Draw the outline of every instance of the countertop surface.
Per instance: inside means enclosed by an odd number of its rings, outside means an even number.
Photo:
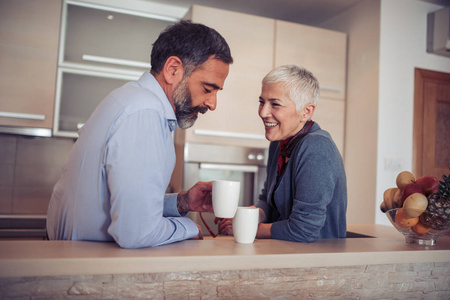
[[[0,240],[0,277],[45,276],[107,274],[122,274],[168,272],[260,269],[313,267],[430,262],[450,262],[450,236],[440,237],[434,246],[426,246],[406,244],[404,237],[391,226],[367,225],[348,225],[348,231],[373,237],[361,237],[341,239],[324,239],[311,243],[299,243],[275,240],[257,240],[252,244],[237,244],[232,237],[205,238],[205,240],[189,240],[160,247],[136,249],[123,249],[114,243],[70,241],[16,240]]]

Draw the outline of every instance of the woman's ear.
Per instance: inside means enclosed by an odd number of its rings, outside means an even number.
[[[316,107],[315,104],[311,103],[307,103],[302,110],[302,112],[301,117],[302,117],[301,121],[305,121],[309,120],[312,116],[314,112]]]
[[[184,75],[184,67],[182,62],[180,58],[176,56],[170,56],[166,61],[162,70],[164,78],[167,84],[173,85],[177,85],[183,79]]]

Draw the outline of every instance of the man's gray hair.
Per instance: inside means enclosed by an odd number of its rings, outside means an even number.
[[[319,82],[311,72],[302,67],[294,65],[283,65],[272,70],[262,79],[262,84],[268,84],[281,83],[288,93],[291,100],[295,103],[297,111],[300,111],[306,104],[310,103],[317,104],[319,96]]]

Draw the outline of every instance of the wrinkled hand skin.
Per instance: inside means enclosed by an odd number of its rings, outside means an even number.
[[[233,235],[232,224],[232,219],[230,218],[215,218],[214,223],[217,224],[218,224],[218,233],[221,235],[228,235],[232,236]]]
[[[213,212],[212,203],[212,197],[211,193],[212,189],[212,182],[198,182],[190,189],[187,192],[179,193],[177,197],[177,208],[180,214],[186,213],[190,211],[203,212]]]

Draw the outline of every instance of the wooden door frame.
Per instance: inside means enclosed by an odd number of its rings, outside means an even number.
[[[423,122],[424,100],[424,91],[423,87],[425,82],[438,83],[450,83],[450,73],[446,73],[416,68],[415,69],[414,98],[413,130],[413,172],[416,177],[424,176],[422,167],[423,147]]]

